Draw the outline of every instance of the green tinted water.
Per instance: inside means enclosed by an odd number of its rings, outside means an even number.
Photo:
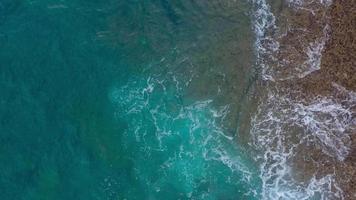
[[[242,109],[246,103],[246,95],[251,84],[252,40],[248,14],[249,6],[245,1],[219,1],[111,0],[106,1],[92,0],[51,1],[47,0],[0,0],[0,192],[0,199],[188,199],[259,199],[260,181],[257,177],[257,169],[249,155],[237,137]]]

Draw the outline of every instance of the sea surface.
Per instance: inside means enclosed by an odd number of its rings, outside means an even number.
[[[35,0],[0,0],[0,199],[5,200],[65,200],[74,200],[189,199],[220,200],[237,199],[246,200],[261,199],[263,183],[259,167],[243,136],[243,127],[248,127],[249,106],[249,95],[253,89],[256,78],[255,32],[251,23],[252,2],[244,0],[217,0],[213,1],[185,0]]]
[[[329,41],[332,28],[328,14],[332,1],[295,0],[60,0],[0,0],[0,200],[217,200],[339,200],[351,198],[348,190],[350,178],[344,174],[352,147],[351,135],[356,129],[355,113],[356,93],[322,75],[323,50]],[[313,89],[313,78],[321,85],[318,78],[328,80],[324,93]]]

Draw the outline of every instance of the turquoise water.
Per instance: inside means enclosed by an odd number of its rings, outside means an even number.
[[[247,103],[247,95],[253,82],[252,61],[252,35],[249,15],[250,5],[244,0],[234,1],[220,0],[212,2],[205,1],[131,0],[60,0],[0,0],[0,179],[0,199],[116,199],[222,199],[259,199],[261,183],[258,177],[258,169],[239,136],[239,132]]]

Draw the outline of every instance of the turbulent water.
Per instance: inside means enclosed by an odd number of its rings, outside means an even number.
[[[321,52],[328,36],[327,22],[319,37],[312,42],[307,42],[303,63],[285,72],[284,66],[293,64],[293,60],[276,58],[275,53],[281,48],[275,33],[279,29],[269,1],[261,0],[217,0],[213,1],[181,0],[110,0],[106,1],[92,0],[0,0],[0,199],[163,199],[204,199],[208,200],[249,199],[341,199],[344,193],[337,184],[333,174],[311,175],[301,181],[294,175],[299,173],[291,161],[299,155],[295,153],[308,144],[320,147],[323,153],[342,161],[348,153],[348,136],[342,133],[349,127],[352,113],[349,108],[355,102],[356,96],[335,83],[335,89],[346,98],[349,104],[337,102],[330,97],[319,97],[306,102],[289,98],[289,93],[279,86],[278,81],[302,78],[320,68]],[[302,1],[286,1],[297,9],[307,9],[309,4]],[[320,7],[327,6],[331,3],[320,1]],[[263,82],[262,90],[257,86],[257,82]],[[289,134],[291,128],[300,134]]]
[[[160,0],[62,1],[42,0],[38,1],[2,0],[0,4],[0,26],[1,96],[0,199],[204,199],[260,199],[261,181],[258,176],[258,169],[243,147],[237,145],[236,132],[239,128],[239,117],[254,76],[251,65],[253,59],[251,22],[249,14],[250,4],[244,1],[172,1]]]

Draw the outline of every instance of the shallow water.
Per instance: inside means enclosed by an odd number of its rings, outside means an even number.
[[[211,2],[206,1],[128,0],[90,1],[2,0],[0,4],[0,110],[1,114],[0,137],[0,199],[225,199],[259,199],[262,184],[259,175],[259,170],[253,159],[238,137],[239,127],[243,125],[244,107],[248,102],[247,96],[254,81],[253,64],[253,34],[249,18],[250,4],[243,0],[235,1],[222,0]]]

